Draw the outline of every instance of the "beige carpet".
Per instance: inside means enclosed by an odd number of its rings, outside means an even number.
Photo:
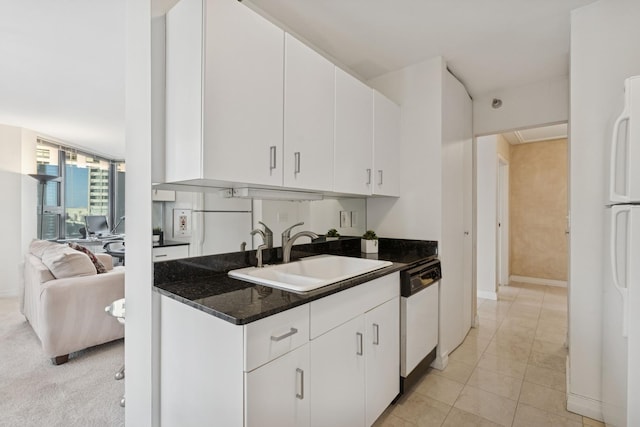
[[[42,352],[38,338],[19,310],[19,299],[0,298],[0,426],[124,426],[124,409],[118,405],[124,390],[124,381],[114,381],[114,374],[121,367],[124,357],[124,340],[119,340],[72,354],[68,363],[55,367]]]

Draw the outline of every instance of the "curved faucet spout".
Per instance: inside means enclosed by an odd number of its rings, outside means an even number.
[[[299,222],[287,228],[282,232],[281,237],[281,244],[283,248],[287,243],[289,241],[290,237],[291,230],[295,227],[302,225],[304,225],[304,222]]]
[[[290,262],[290,256],[292,247],[295,241],[296,240],[301,237],[309,237],[312,239],[316,239],[319,237],[316,233],[309,231],[302,231],[297,233],[292,237],[288,239],[286,243],[283,247],[283,263],[287,263]]]

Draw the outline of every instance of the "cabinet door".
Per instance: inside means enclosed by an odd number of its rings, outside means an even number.
[[[289,34],[285,35],[284,123],[284,186],[289,187],[318,190],[331,190],[333,182],[333,156],[335,80],[333,64]]]
[[[203,124],[204,133],[203,164],[205,178],[256,184],[282,185],[284,31],[280,29],[239,2],[231,0],[206,0],[205,15],[204,101]]]
[[[203,88],[202,71],[203,59],[202,55],[203,39],[203,0],[183,0],[178,2],[166,15],[165,104],[165,182],[171,182],[202,178],[202,92]]]
[[[374,179],[373,194],[379,195],[400,197],[399,169],[400,145],[401,128],[400,130],[400,107],[388,99],[378,92],[374,90],[374,140],[373,169]]]
[[[311,342],[310,367],[312,375],[310,380],[311,410],[311,425],[319,427],[334,426],[364,426],[364,399],[365,395],[364,386],[365,363],[364,356],[365,349],[364,336],[364,316],[361,315],[326,333]]]
[[[399,298],[397,297],[364,314],[366,333],[365,339],[366,369],[365,381],[366,387],[366,425],[370,427],[399,393],[400,362],[399,353]]]
[[[301,427],[309,425],[309,394],[308,390],[309,356],[309,343],[252,371],[245,374],[245,426],[282,426]]]
[[[373,179],[372,163],[373,129],[373,90],[355,78],[336,67],[335,134],[334,175],[334,191],[338,192],[367,195],[371,194]]]

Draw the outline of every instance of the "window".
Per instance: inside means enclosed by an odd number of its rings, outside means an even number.
[[[124,223],[118,220],[124,216],[124,162],[107,159],[93,154],[79,151],[71,148],[58,146],[42,140],[38,140],[37,153],[38,173],[59,176],[57,180],[46,182],[45,200],[42,239],[69,238],[82,238],[85,225],[85,215],[103,215],[108,217],[110,226],[118,225],[117,233],[124,233]],[[38,203],[43,203],[40,193]]]

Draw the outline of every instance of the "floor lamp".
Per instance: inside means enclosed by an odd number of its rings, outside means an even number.
[[[46,194],[45,189],[47,182],[54,180],[58,178],[58,176],[42,174],[28,174],[33,178],[39,181],[40,187],[41,196],[40,213],[40,223],[38,231],[38,239],[42,239],[43,234],[43,230],[44,210]]]

